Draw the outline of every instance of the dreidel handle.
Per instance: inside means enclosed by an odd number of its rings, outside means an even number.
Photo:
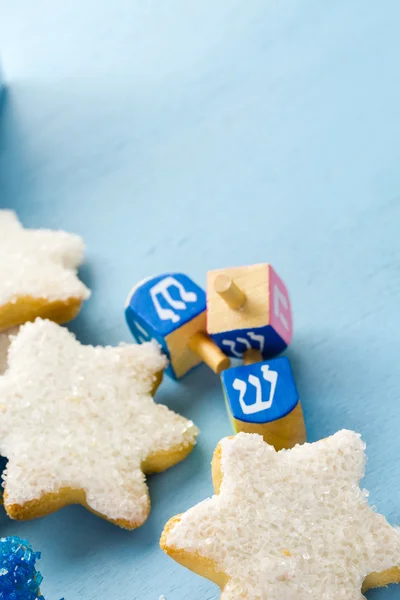
[[[219,296],[227,303],[230,308],[236,310],[240,308],[244,305],[246,301],[246,297],[244,293],[232,278],[222,273],[217,276],[214,281],[214,289]]]
[[[247,350],[244,354],[243,361],[244,365],[249,365],[264,361],[263,360],[263,357],[260,351],[252,348],[252,349]]]
[[[191,350],[201,357],[202,360],[217,374],[219,374],[230,366],[230,360],[222,351],[211,339],[208,335],[202,332],[198,332],[191,336],[188,344]]]

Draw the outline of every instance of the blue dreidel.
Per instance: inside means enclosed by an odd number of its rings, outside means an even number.
[[[306,439],[306,433],[302,409],[289,361],[285,356],[267,361],[250,364],[228,369],[222,373],[221,378],[227,409],[232,421],[235,432],[257,433],[263,436],[264,440],[279,450],[283,448],[290,448],[299,443],[304,443]]]
[[[133,288],[126,302],[125,313],[128,325],[132,333],[139,343],[155,339],[161,346],[169,359],[168,374],[176,379],[183,377],[188,371],[203,361],[217,374],[230,366],[230,360],[206,333],[206,293],[186,275],[178,273],[169,273],[149,278],[141,282]]]
[[[210,271],[207,276],[207,331],[210,336],[227,355],[241,359],[249,349],[257,349],[264,359],[271,358],[283,351],[291,343],[293,326],[289,296],[285,285],[270,264],[261,264]]]

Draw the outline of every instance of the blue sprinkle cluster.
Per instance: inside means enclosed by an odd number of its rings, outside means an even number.
[[[0,600],[44,600],[44,598],[40,593],[39,589],[42,579],[40,572],[36,571],[35,565],[36,561],[41,556],[39,552],[34,552],[28,542],[17,537],[7,537],[5,538],[0,538]]]

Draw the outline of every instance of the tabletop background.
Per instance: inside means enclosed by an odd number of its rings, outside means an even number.
[[[81,275],[94,293],[70,327],[83,343],[112,344],[132,339],[124,321],[123,304],[133,283],[150,274],[174,270],[185,272],[203,286],[207,269],[267,261],[273,264],[289,288],[294,312],[295,337],[289,352],[304,409],[309,438],[314,441],[344,427],[360,431],[368,445],[369,458],[365,484],[371,491],[371,502],[394,523],[400,524],[400,392],[399,369],[400,341],[400,168],[400,80],[398,76],[400,3],[396,0],[369,3],[362,0],[338,0],[335,4],[318,0],[195,0],[123,0],[0,1],[0,53],[9,88],[1,116],[0,153],[0,205],[16,209],[25,226],[59,228],[83,234],[88,247]],[[217,441],[231,432],[218,378],[202,366],[179,383],[165,380],[156,398],[194,420],[201,430],[198,446],[185,462],[149,480],[153,506],[149,521],[136,532],[125,532],[77,507],[69,507],[49,517],[29,523],[13,523],[1,514],[0,533],[27,537],[42,554],[43,592],[49,600],[157,600],[162,593],[169,600],[210,600],[218,598],[218,588],[168,559],[158,548],[159,535],[167,519],[212,493],[209,463]],[[399,597],[395,586],[368,593],[369,600],[389,600]]]

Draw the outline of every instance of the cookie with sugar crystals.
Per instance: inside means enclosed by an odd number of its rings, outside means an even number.
[[[116,347],[97,347],[81,345],[67,329],[48,320],[38,319],[21,326],[18,335],[12,338],[8,353],[8,368],[0,378],[0,454],[9,459],[4,474],[4,506],[10,517],[16,519],[29,519],[48,514],[66,505],[76,503],[84,505],[91,511],[124,528],[133,529],[145,522],[151,507],[144,474],[164,470],[185,458],[194,446],[198,432],[193,423],[155,402],[152,397],[161,380],[166,360],[155,342],[138,345],[123,345]]]
[[[11,335],[15,335],[18,331],[18,328],[14,328],[4,332],[0,332],[0,376],[6,371],[7,367],[7,359],[8,349],[11,342]],[[4,457],[0,456],[0,484],[2,480],[2,474],[5,468],[7,460]],[[3,504],[3,490],[4,489],[0,488],[0,504]]]
[[[18,331],[18,328],[13,328],[0,333],[0,375],[4,373],[7,367],[7,359],[8,349],[11,342],[11,335],[15,335]]]
[[[179,563],[221,586],[223,600],[336,600],[340,598],[355,600],[363,598],[362,591],[400,581],[400,529],[389,525],[385,518],[370,507],[367,501],[368,493],[358,486],[364,474],[365,446],[357,433],[344,430],[326,439],[277,452],[258,435],[242,433],[222,440],[215,451],[212,466],[215,495],[170,520],[165,527],[161,540],[161,548]]]
[[[0,210],[0,331],[39,317],[49,318],[59,323],[66,322],[75,317],[85,299],[89,297],[90,292],[77,276],[77,269],[83,260],[84,243],[80,236],[64,232],[41,229],[24,229],[14,212],[9,210]]]
[[[8,363],[8,350],[14,335],[18,335],[19,327],[14,327],[4,331],[0,331],[0,376],[6,371]]]

